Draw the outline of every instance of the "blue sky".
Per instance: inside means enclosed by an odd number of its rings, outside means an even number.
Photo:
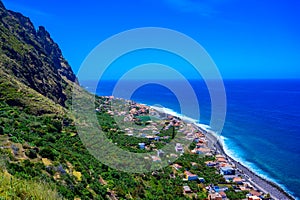
[[[279,0],[275,1],[267,0],[258,1],[248,0],[164,0],[159,1],[149,0],[130,1],[120,0],[101,1],[97,0],[77,1],[55,0],[45,0],[41,1],[35,0],[26,1],[14,0],[3,0],[6,7],[11,10],[18,11],[31,18],[36,27],[43,24],[62,49],[64,55],[76,73],[85,58],[92,49],[102,41],[113,35],[126,30],[141,27],[164,27],[179,31],[193,38],[203,46],[215,62],[224,78],[300,78],[300,26],[299,22],[300,16],[300,3],[296,0]]]

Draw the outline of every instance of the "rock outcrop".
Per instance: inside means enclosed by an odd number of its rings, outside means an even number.
[[[12,74],[21,82],[57,103],[64,106],[70,92],[67,91],[71,81],[77,83],[77,79],[70,66],[64,58],[58,45],[54,42],[45,28],[41,26],[36,30],[29,18],[19,13],[7,10],[0,0],[0,69],[7,73]]]

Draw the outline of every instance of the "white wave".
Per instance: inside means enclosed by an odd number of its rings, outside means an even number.
[[[197,123],[195,123],[195,125],[204,130],[210,132],[212,131],[210,126],[205,124]]]
[[[189,117],[183,115],[171,109],[162,107],[154,106],[149,106],[152,108],[160,112],[164,113],[181,118],[184,121],[192,123],[197,126],[201,129],[206,131],[213,135],[213,136],[217,138],[221,137],[219,141],[221,144],[225,153],[229,156],[236,161],[241,163],[252,171],[263,178],[272,182],[275,183],[286,191],[290,194],[292,193],[283,185],[269,175],[255,164],[248,161],[245,158],[244,152],[241,150],[236,146],[234,144],[230,139],[223,136],[213,131],[211,127],[208,125],[199,123],[199,121]]]
[[[223,136],[219,137],[221,138],[220,142],[222,143],[223,149],[226,154],[236,161],[239,162],[246,167],[252,171],[256,174],[267,180],[268,180],[278,185],[279,186],[291,195],[291,191],[288,190],[285,185],[282,184],[278,182],[279,181],[273,178],[267,173],[260,168],[255,164],[246,160],[244,154],[244,152],[234,145],[234,143],[230,141],[230,139]]]
[[[199,121],[197,120],[192,118],[181,114],[171,109],[163,107],[155,106],[149,106],[155,110],[157,110],[159,112],[171,115],[179,118],[183,120],[184,121],[192,123],[196,123]]]

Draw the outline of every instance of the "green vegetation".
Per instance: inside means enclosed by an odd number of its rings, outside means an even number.
[[[23,106],[15,106],[9,105],[6,101],[6,96],[2,96],[3,101],[0,102],[0,127],[2,127],[0,138],[0,146],[5,147],[1,153],[7,156],[6,167],[9,174],[16,179],[27,181],[28,187],[34,187],[34,183],[45,182],[55,186],[56,191],[66,199],[73,199],[76,197],[83,199],[100,199],[105,198],[110,193],[114,193],[118,198],[123,199],[133,198],[134,199],[156,199],[160,198],[187,199],[190,197],[183,195],[183,186],[187,185],[200,197],[207,197],[207,191],[204,189],[205,185],[211,183],[216,184],[224,182],[224,179],[217,173],[215,168],[207,167],[204,162],[213,158],[195,155],[185,154],[175,162],[183,166],[182,170],[176,171],[170,166],[164,168],[154,173],[140,174],[129,174],[112,169],[102,164],[92,156],[89,153],[83,145],[77,133],[73,120],[65,114],[52,113],[37,115],[32,114],[31,110],[22,108]],[[112,116],[103,111],[97,114],[100,123],[108,138],[113,142],[117,142],[119,146],[129,151],[140,152],[144,152],[147,150],[140,150],[137,144],[141,142],[149,143],[147,139],[127,136],[118,128]],[[206,182],[202,184],[195,182],[187,182],[183,180],[184,176],[183,172],[184,168],[204,178]],[[172,135],[172,129],[162,130],[159,135]],[[192,166],[191,162],[197,163],[197,166]],[[17,95],[17,92],[12,92],[11,95]],[[157,146],[162,143],[157,142]]]
[[[28,180],[18,179],[4,172],[0,172],[0,199],[46,199],[61,199],[60,195],[56,191],[55,187],[52,187],[48,184],[41,182]]]
[[[231,186],[228,191],[226,191],[227,198],[232,199],[245,199],[246,194],[248,194],[248,191],[235,192],[233,188]]]
[[[177,171],[170,165],[160,170],[143,174],[131,174],[118,171],[103,164],[90,154],[81,141],[76,129],[74,118],[67,109],[71,104],[72,87],[79,89],[79,85],[72,85],[77,80],[70,67],[63,58],[60,50],[43,27],[36,31],[29,19],[19,14],[6,10],[0,1],[1,22],[0,27],[0,199],[72,199],[76,198],[85,199],[105,199],[115,196],[121,199],[189,199],[194,195],[184,195],[183,186],[188,185],[199,200],[207,197],[205,185],[223,183],[224,179],[217,173],[215,168],[206,167],[205,161],[214,159],[210,157],[202,157],[198,155],[184,154],[175,162],[183,166],[181,170]],[[97,115],[99,123],[109,140],[125,150],[140,153],[151,151],[152,147],[147,150],[139,150],[138,143],[151,144],[147,138],[138,138],[125,135],[123,131],[118,128],[113,117],[107,113],[104,107],[100,107],[103,103],[104,98],[97,97],[96,106],[101,108]],[[177,129],[173,127],[167,130],[161,130],[158,136],[169,136],[169,138],[150,142],[159,150],[176,135]],[[184,180],[184,169],[205,179],[205,183]],[[140,116],[136,126],[146,126],[151,117],[148,116]],[[229,190],[227,195],[233,198],[241,197],[233,191]],[[126,105],[121,100],[117,104]]]
[[[183,174],[179,173],[174,179],[169,176],[174,172],[171,166],[158,171],[153,176],[151,173],[139,175],[123,173],[108,167],[102,164],[89,154],[81,142],[79,137],[76,133],[74,122],[69,118],[56,114],[47,114],[36,116],[26,112],[22,107],[8,105],[6,102],[0,102],[0,125],[3,129],[2,137],[3,141],[1,146],[10,147],[1,151],[8,156],[6,167],[9,173],[15,178],[33,182],[41,181],[56,185],[56,189],[64,198],[71,199],[78,197],[82,199],[88,199],[92,198],[97,199],[105,198],[108,191],[115,191],[116,195],[121,198],[139,198],[156,199],[166,195],[170,198],[185,198],[183,194],[182,187],[185,183],[183,180]],[[116,126],[112,117],[104,112],[98,114],[102,126],[111,140],[116,141],[124,148],[130,150],[143,151],[136,148],[138,142],[148,142],[143,138],[136,138],[125,136],[121,131],[115,130]],[[186,154],[177,161],[186,168],[190,168],[192,172],[196,173],[203,177],[207,180],[213,182],[217,182],[222,179],[215,173],[215,169],[206,167],[204,163],[208,158],[202,158],[195,155],[190,155]],[[203,188],[194,183],[186,183],[201,195],[203,192]],[[190,162],[199,162],[199,168],[191,168]],[[72,172],[80,172],[82,176],[80,181]],[[100,177],[107,182],[104,184],[99,181]],[[23,155],[21,152],[22,148],[24,151]]]

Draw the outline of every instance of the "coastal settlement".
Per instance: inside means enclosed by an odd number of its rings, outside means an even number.
[[[223,177],[223,181],[216,184],[212,184],[197,174],[195,169],[201,170],[199,164],[195,162],[190,162],[190,167],[186,168],[176,161],[168,163],[173,169],[170,178],[181,177],[185,183],[182,187],[183,194],[191,198],[197,198],[197,193],[187,184],[192,181],[208,193],[205,199],[212,200],[218,200],[229,199],[228,194],[238,194],[239,199],[257,200],[270,199],[292,199],[289,195],[284,192],[279,186],[260,177],[241,164],[230,157],[225,153],[217,135],[212,131],[207,128],[197,125],[195,123],[183,120],[179,117],[168,114],[161,109],[157,109],[143,104],[139,104],[130,100],[125,100],[111,96],[107,96],[102,99],[100,106],[95,109],[96,112],[105,111],[113,117],[125,132],[125,136],[143,138],[144,142],[140,142],[131,147],[137,152],[157,151],[157,155],[144,159],[149,159],[153,162],[160,162],[162,157],[178,157],[177,154],[166,155],[161,149],[164,145],[174,138],[176,134],[180,133],[184,135],[184,139],[191,141],[189,146],[185,146],[179,142],[174,146],[175,151],[181,155],[197,155],[200,157],[206,157],[205,165],[216,170],[216,172]],[[156,171],[151,174],[156,176]]]

